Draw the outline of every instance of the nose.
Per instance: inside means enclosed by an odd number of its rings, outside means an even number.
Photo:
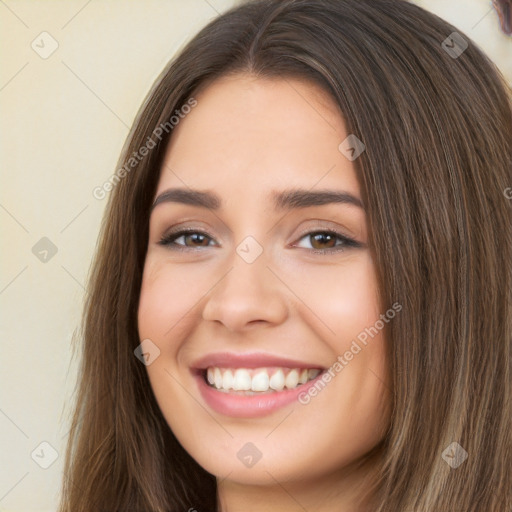
[[[277,325],[285,321],[288,315],[288,307],[285,286],[267,266],[267,261],[263,254],[252,263],[248,263],[235,253],[230,268],[223,272],[223,276],[217,284],[213,287],[208,295],[208,299],[203,309],[202,318],[206,321],[211,321],[223,324],[229,331],[242,331],[253,327],[259,324]]]

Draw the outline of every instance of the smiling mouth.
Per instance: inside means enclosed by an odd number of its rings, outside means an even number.
[[[297,388],[316,378],[323,370],[318,368],[296,368],[274,367],[250,368],[224,368],[211,366],[202,371],[203,378],[208,386],[220,392],[245,396],[276,393]]]

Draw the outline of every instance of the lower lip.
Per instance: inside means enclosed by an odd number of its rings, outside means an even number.
[[[315,378],[308,382],[293,389],[246,396],[232,393],[219,391],[207,384],[202,374],[195,375],[198,384],[199,390],[204,400],[212,409],[221,414],[232,417],[252,418],[265,416],[295,401],[298,401],[299,394],[306,392],[318,379],[322,377],[323,373],[321,373]]]

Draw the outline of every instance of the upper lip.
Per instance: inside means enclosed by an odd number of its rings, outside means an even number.
[[[205,355],[194,361],[191,366],[197,370],[204,370],[210,367],[233,368],[249,368],[276,367],[318,369],[326,369],[322,366],[314,363],[295,360],[284,357],[261,353],[245,353],[219,352]]]

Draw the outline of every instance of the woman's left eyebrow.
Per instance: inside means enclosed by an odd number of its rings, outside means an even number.
[[[314,206],[319,206],[334,203],[338,203],[356,206],[364,210],[363,202],[357,197],[345,191],[325,190],[314,191],[302,189],[295,189],[278,192],[273,192],[272,196],[274,201],[275,208],[281,210],[285,209],[288,210],[296,208],[304,208]]]
[[[276,210],[288,210],[337,203],[350,205],[365,209],[362,200],[346,191],[324,190],[313,191],[304,189],[292,189],[283,191],[272,191],[271,196]],[[151,208],[151,212],[159,203],[169,202],[173,202],[207,208],[207,209],[218,210],[221,208],[222,201],[216,193],[210,190],[196,190],[188,188],[171,188],[161,193],[155,200]]]

